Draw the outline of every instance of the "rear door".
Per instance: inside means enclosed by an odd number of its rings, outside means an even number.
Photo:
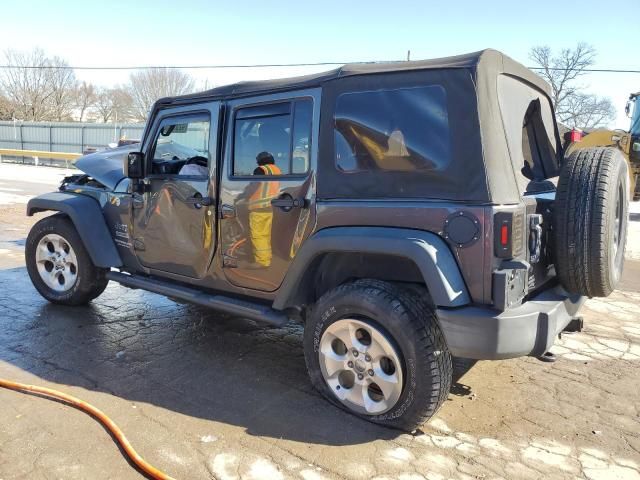
[[[134,193],[133,226],[134,247],[141,264],[160,273],[166,272],[196,279],[204,277],[211,263],[216,245],[216,216],[215,212],[217,157],[217,139],[220,102],[213,102],[196,106],[167,109],[156,119],[149,142],[144,146],[145,159],[149,173],[145,179],[144,193]]]
[[[229,101],[225,121],[225,153],[220,188],[220,248],[225,276],[233,285],[264,291],[274,291],[279,287],[292,260],[306,237],[315,225],[315,172],[320,101],[319,89],[273,95]],[[272,166],[260,168],[258,156],[273,160]]]

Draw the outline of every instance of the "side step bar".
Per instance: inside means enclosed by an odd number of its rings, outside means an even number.
[[[283,313],[264,305],[221,295],[205,293],[196,289],[159,280],[111,271],[106,273],[106,278],[117,282],[125,286],[136,289],[140,289],[183,300],[219,311],[245,318],[278,326],[282,326],[288,322],[288,317]]]

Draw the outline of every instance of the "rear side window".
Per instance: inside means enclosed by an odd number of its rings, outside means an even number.
[[[341,94],[337,99],[334,121],[335,165],[338,170],[346,173],[353,172],[379,171],[383,172],[442,171],[449,165],[451,158],[446,90],[438,85],[420,87],[370,91]]]
[[[234,133],[233,176],[246,176],[253,175],[258,165],[257,156],[266,153],[272,156],[282,175],[297,174],[305,174],[309,168],[309,158],[313,104],[311,99],[304,98],[296,101],[248,107],[237,110],[235,118]]]
[[[522,193],[529,191],[533,188],[539,188],[538,182],[558,175],[558,159],[553,114],[549,100],[544,94],[514,78],[502,75],[498,79],[498,97],[510,155],[513,165],[515,176]]]

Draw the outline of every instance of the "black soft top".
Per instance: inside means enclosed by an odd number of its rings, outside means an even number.
[[[544,178],[556,177],[561,159],[561,144],[554,116],[549,85],[529,69],[496,50],[487,49],[474,53],[423,61],[358,64],[348,64],[328,72],[292,78],[252,82],[242,82],[188,95],[159,99],[153,109],[147,127],[154,122],[155,115],[164,108],[220,100],[315,88],[322,88],[320,129],[318,144],[318,196],[325,199],[342,198],[427,198],[457,201],[506,204],[519,202],[523,188],[518,183],[524,163],[522,143],[526,112],[530,106],[540,104],[544,114],[541,122],[540,138],[546,137],[544,151],[548,153],[545,158]],[[409,172],[365,172],[344,174],[334,166],[334,118],[337,99],[341,94],[359,91],[379,91],[391,88],[409,88],[418,85],[439,85],[446,90],[451,157],[448,163],[434,170],[426,170],[419,175]]]
[[[241,82],[222,86],[205,91],[181,96],[161,98],[157,103],[162,104],[189,103],[206,99],[216,100],[299,89],[317,87],[342,78],[362,75],[423,70],[454,69],[468,69],[475,70],[477,74],[495,74],[504,73],[521,79],[550,95],[549,85],[540,77],[524,66],[498,51],[491,49],[486,49],[477,52],[435,59],[416,61],[405,61],[378,63],[356,63],[348,64],[326,72],[302,76],[261,81]]]

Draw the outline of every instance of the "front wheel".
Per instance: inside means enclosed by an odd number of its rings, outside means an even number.
[[[105,290],[108,282],[105,276],[107,269],[99,268],[94,265],[73,224],[67,217],[60,215],[53,215],[37,222],[32,228],[27,238],[25,253],[25,257],[28,273],[34,286],[43,297],[53,303],[68,305],[77,305],[84,304],[95,298]]]
[[[435,414],[449,394],[452,377],[452,365],[451,356],[432,309],[424,299],[414,291],[406,290],[385,282],[374,280],[359,280],[338,287],[325,294],[316,304],[306,324],[304,336],[305,357],[310,377],[315,388],[331,401],[347,411],[373,422],[407,431],[413,431]]]

